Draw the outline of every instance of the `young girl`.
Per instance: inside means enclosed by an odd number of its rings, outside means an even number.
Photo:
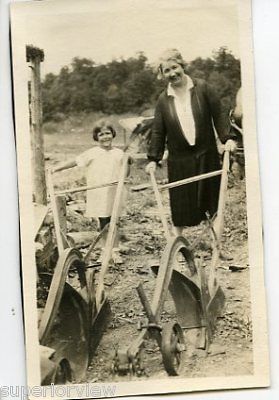
[[[111,124],[105,120],[101,120],[95,127],[93,131],[93,139],[98,142],[98,146],[95,146],[87,150],[78,156],[75,159],[57,167],[52,170],[54,172],[77,166],[86,168],[86,172],[87,186],[97,186],[116,181],[118,180],[122,164],[124,152],[120,149],[113,147],[112,142],[116,134],[115,130]],[[99,188],[97,189],[87,190],[86,209],[86,217],[93,218],[98,218],[101,231],[110,221],[116,190],[116,185]],[[114,249],[114,260],[121,261],[119,256]]]

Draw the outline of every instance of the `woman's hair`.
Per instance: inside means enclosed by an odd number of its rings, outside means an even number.
[[[100,120],[102,121],[98,121],[93,129],[93,131],[92,135],[94,140],[97,141],[98,141],[98,135],[100,131],[104,128],[106,128],[110,130],[113,136],[113,139],[116,135],[116,132],[114,128],[111,123],[107,120]]]
[[[161,55],[158,60],[157,65],[157,77],[159,80],[163,79],[162,63],[169,61],[173,61],[182,66],[182,67],[185,73],[186,71],[186,65],[187,65],[180,52],[176,49],[166,49]]]

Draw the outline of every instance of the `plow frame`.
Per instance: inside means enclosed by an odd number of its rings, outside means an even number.
[[[74,246],[69,243],[60,223],[60,218],[56,198],[62,194],[99,188],[99,186],[68,189],[64,191],[55,192],[52,177],[52,172],[48,169],[48,184],[50,199],[50,206],[53,216],[55,233],[59,255],[50,284],[48,295],[39,326],[39,339],[41,347],[47,346],[65,360],[70,366],[71,370],[69,374],[74,380],[79,381],[83,379],[88,365],[92,358],[101,338],[110,314],[110,305],[104,289],[104,280],[109,264],[116,233],[123,189],[127,172],[129,155],[125,154],[118,181],[105,184],[101,187],[116,185],[116,194],[110,224],[105,227],[91,244],[84,257]],[[84,339],[88,345],[83,357],[71,357],[71,352],[67,350],[67,346],[60,344],[58,339],[53,340],[53,329],[59,312],[68,296],[68,303],[74,302],[77,308],[75,312],[80,316],[80,325],[84,332]],[[86,264],[92,251],[105,233],[108,233],[103,254],[103,259],[99,273],[98,282],[96,286],[95,272],[92,268],[87,270]],[[76,278],[74,284],[69,277],[69,270],[74,271]],[[51,364],[43,356],[42,366]],[[42,377],[45,372],[42,370]]]
[[[151,337],[156,340],[162,355],[165,369],[169,375],[179,375],[185,370],[186,352],[186,345],[180,333],[192,330],[198,330],[195,347],[207,351],[211,342],[216,323],[216,319],[220,314],[223,308],[225,300],[224,294],[218,283],[216,271],[220,256],[220,243],[223,230],[224,216],[229,167],[229,151],[224,152],[222,169],[168,184],[158,186],[153,171],[150,172],[150,178],[167,243],[161,258],[159,267],[155,265],[152,269],[156,276],[156,282],[151,304],[147,298],[142,283],[136,288],[149,323],[144,325],[138,337],[129,345],[117,351],[116,358],[119,373],[124,373],[126,364],[130,373],[143,374],[143,369],[140,362],[140,352],[146,340]],[[217,215],[211,220],[207,217],[207,225],[200,236],[191,246],[184,237],[173,237],[170,232],[167,219],[164,210],[160,191],[221,175],[221,179]],[[212,256],[209,271],[209,276],[207,277],[201,262],[194,258],[193,251],[203,236],[210,230],[213,246]],[[176,309],[177,319],[172,326],[162,326],[160,321],[161,315],[168,291],[170,291]],[[174,261],[179,252],[183,257],[187,267],[182,273]],[[122,359],[122,366],[118,361]],[[134,365],[141,366],[135,369]]]
[[[143,373],[140,357],[140,351],[146,339],[153,337],[157,342],[163,357],[164,366],[169,375],[179,375],[185,369],[186,353],[186,345],[183,332],[191,330],[198,330],[196,348],[207,349],[211,341],[215,326],[216,317],[222,309],[224,302],[224,294],[218,283],[216,276],[216,267],[219,260],[220,250],[220,243],[223,226],[224,212],[229,165],[229,152],[225,151],[222,170],[214,171],[180,181],[158,186],[154,174],[150,173],[151,184],[154,192],[167,243],[161,259],[159,268],[153,267],[153,272],[157,277],[152,301],[149,303],[142,284],[136,288],[149,322],[143,327],[139,336],[129,345],[116,351],[112,366],[113,373],[135,373],[139,375]],[[102,231],[90,247],[84,258],[75,248],[65,248],[65,236],[61,230],[55,196],[63,191],[55,193],[50,170],[48,176],[50,197],[54,220],[54,225],[58,247],[59,257],[39,330],[40,339],[42,344],[47,345],[47,338],[58,310],[69,270],[69,265],[65,266],[65,262],[70,254],[75,254],[79,261],[76,269],[79,277],[80,285],[80,295],[86,305],[87,313],[88,337],[94,332],[93,336],[97,333],[95,327],[97,319],[102,322],[101,312],[108,309],[108,301],[104,288],[104,279],[108,268],[115,236],[122,193],[127,171],[129,157],[125,153],[122,171],[119,177],[119,181],[109,183],[109,185],[117,185],[116,195],[101,266],[99,273],[97,286],[95,286],[95,277],[92,270],[89,275],[84,263],[88,260],[89,255],[104,232]],[[170,232],[167,219],[164,212],[160,191],[205,179],[221,175],[221,182],[217,214],[214,224],[208,217],[208,224],[200,236],[191,246],[184,237],[173,237]],[[194,259],[193,251],[200,239],[209,229],[213,242],[213,250],[208,280],[202,266]],[[173,324],[161,325],[161,314],[169,290],[175,304],[177,319]],[[182,257],[187,267],[184,271],[180,271],[175,260],[179,253]],[[71,189],[64,192],[81,191],[94,188],[85,187],[80,189]],[[95,353],[89,350],[91,356]]]

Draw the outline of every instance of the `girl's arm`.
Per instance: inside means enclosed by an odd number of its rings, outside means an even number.
[[[52,172],[56,172],[71,168],[77,166],[77,164],[75,160],[71,160],[59,165],[56,167],[52,168]]]

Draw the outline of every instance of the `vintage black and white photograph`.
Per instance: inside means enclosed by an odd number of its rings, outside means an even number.
[[[252,50],[249,0],[145,1],[120,0],[103,2],[95,0],[47,0],[13,3],[11,9],[11,32],[18,169],[25,335],[28,384],[44,387],[69,386],[88,390],[84,393],[64,392],[64,398],[95,397],[268,386],[268,359],[263,272],[261,209],[258,173]],[[95,393],[101,384],[108,391]]]

